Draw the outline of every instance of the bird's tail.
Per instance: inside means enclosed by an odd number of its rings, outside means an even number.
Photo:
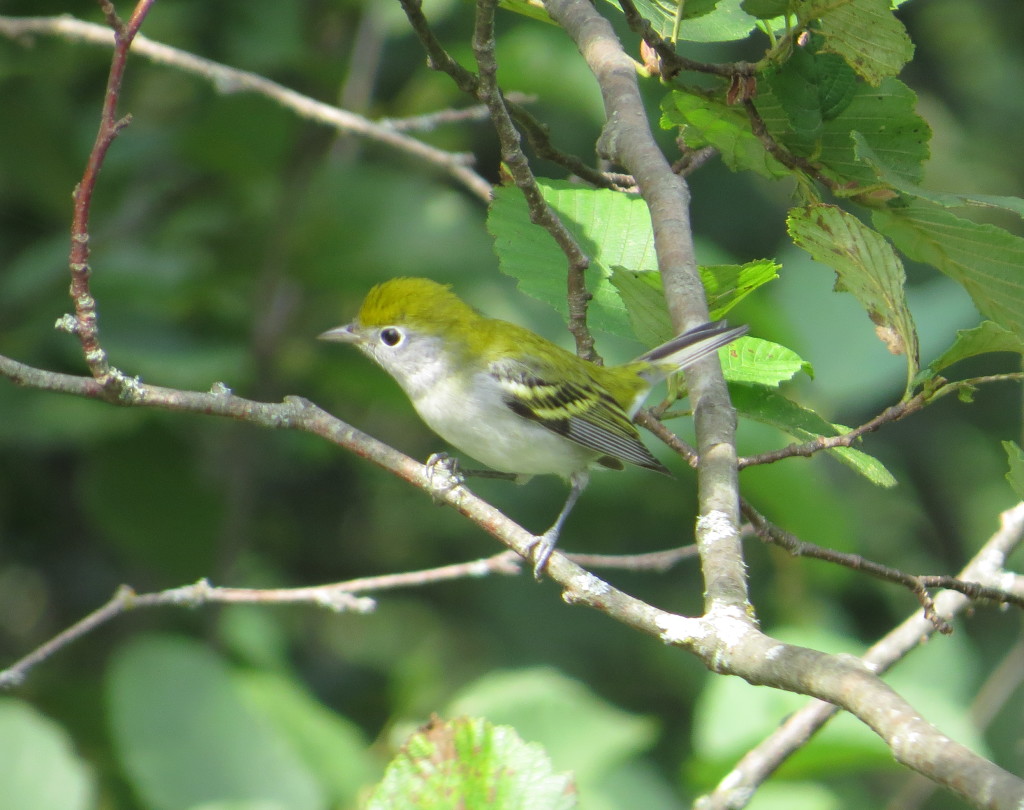
[[[635,360],[639,363],[650,363],[652,367],[648,372],[643,374],[653,383],[676,371],[682,370],[746,333],[749,328],[745,325],[731,328],[724,320],[710,322],[686,331],[667,342],[648,351]]]

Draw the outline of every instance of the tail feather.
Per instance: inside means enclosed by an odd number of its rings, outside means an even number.
[[[637,358],[637,362],[645,362],[653,364],[658,370],[657,377],[661,378],[672,372],[684,369],[749,331],[747,326],[731,327],[723,320],[707,323],[689,330],[661,345],[650,350]]]

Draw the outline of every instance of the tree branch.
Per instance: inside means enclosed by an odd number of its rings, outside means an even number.
[[[866,669],[846,659],[778,642],[757,631],[743,611],[721,606],[702,618],[683,617],[662,611],[615,588],[556,552],[548,563],[548,576],[562,586],[564,601],[594,608],[625,624],[696,654],[714,671],[740,675],[751,683],[769,685],[830,701],[854,713],[884,739],[899,760],[966,797],[993,796],[987,807],[1011,808],[1008,797],[1024,795],[1024,783],[942,735],[899,696]],[[275,429],[292,429],[312,433],[375,463],[449,505],[526,558],[535,537],[458,483],[437,480],[435,472],[328,414],[307,401],[293,396],[278,404],[256,402],[233,395],[226,386],[218,385],[209,393],[179,391],[132,381],[116,404],[224,416]],[[0,374],[22,385],[109,401],[96,379],[46,372],[0,356]],[[118,611],[124,608],[109,606],[101,611]],[[107,612],[100,612],[99,621],[106,621]]]
[[[205,578],[192,585],[146,594],[138,594],[128,586],[121,586],[106,604],[60,633],[52,639],[0,672],[0,690],[20,684],[32,669],[75,641],[124,613],[140,608],[170,606],[185,606],[193,608],[212,603],[232,604],[314,604],[338,612],[370,613],[377,607],[373,599],[357,598],[354,594],[418,586],[457,579],[495,574],[517,574],[521,572],[518,556],[507,550],[489,558],[431,569],[373,577],[369,577],[321,586],[277,589],[255,589],[212,586]]]
[[[745,806],[756,789],[838,711],[837,706],[817,700],[809,703],[786,719],[774,733],[745,755],[732,771],[721,780],[713,792],[699,799],[695,804],[696,810],[736,810]],[[1000,527],[958,575],[959,580],[975,581],[997,588],[1004,585],[1006,560],[1024,539],[1024,502],[1000,515]],[[936,631],[934,624],[916,610],[911,616],[868,649],[860,660],[880,676],[917,647]],[[935,597],[935,611],[946,623],[970,607],[972,602],[966,595],[952,591],[944,591]],[[979,806],[994,807],[1013,806],[1005,801],[977,802],[976,797],[967,797]]]

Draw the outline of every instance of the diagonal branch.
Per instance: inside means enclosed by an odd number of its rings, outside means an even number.
[[[778,642],[757,630],[740,608],[720,608],[699,619],[670,614],[620,591],[556,552],[548,563],[548,575],[563,587],[563,600],[595,609],[622,623],[693,653],[714,671],[737,674],[754,684],[769,685],[822,699],[849,710],[879,734],[900,761],[967,798],[989,795],[988,808],[1016,808],[1024,789],[1022,781],[947,738],[920,716],[919,712],[862,665],[850,659]],[[261,403],[237,397],[220,383],[206,393],[163,388],[132,381],[117,404],[229,417],[269,428],[299,430],[317,435],[379,465],[449,505],[526,558],[535,537],[459,484],[437,481],[424,466],[328,414],[306,400],[291,396],[281,403]],[[0,373],[18,384],[108,401],[98,380],[35,369],[0,355]]]
[[[730,773],[723,778],[711,793],[699,799],[695,805],[702,810],[732,810],[745,806],[753,792],[839,710],[835,705],[814,700],[788,717],[775,732],[746,754]],[[1024,536],[1024,502],[1001,514],[1000,527],[957,576],[961,580],[977,581],[992,587],[1001,587],[1005,578],[1004,565],[1010,554],[1019,547]],[[934,624],[917,611],[873,645],[860,659],[875,672],[881,675],[911,652],[936,631]],[[944,591],[935,597],[935,611],[946,623],[972,606],[968,596],[952,591]]]

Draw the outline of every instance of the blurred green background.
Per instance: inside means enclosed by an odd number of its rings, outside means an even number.
[[[173,808],[199,802],[157,766],[198,744],[177,766],[198,783],[252,784],[281,768],[285,807],[351,807],[361,786],[377,778],[390,747],[432,712],[479,711],[550,744],[557,769],[576,768],[586,807],[683,807],[801,700],[707,674],[696,661],[593,613],[566,607],[554,587],[523,577],[464,581],[384,595],[372,616],[339,616],[309,607],[164,609],[122,617],[44,664],[0,703],[0,724],[11,738],[57,747],[35,781],[69,786],[56,807]],[[220,380],[242,396],[271,401],[299,394],[419,460],[442,448],[388,377],[351,349],[316,343],[316,334],[349,319],[369,285],[401,273],[441,279],[489,314],[517,320],[570,347],[558,317],[498,273],[482,203],[435,170],[377,144],[333,133],[254,95],[222,93],[192,75],[132,58],[120,107],[135,117],[108,154],[92,210],[92,260],[102,339],[115,366],[150,383],[204,391]],[[495,553],[496,542],[417,490],[313,437],[195,416],[126,409],[16,387],[0,379],[0,668],[106,601],[120,582],[148,592],[209,578],[216,584],[258,587],[297,586],[440,565]],[[1013,503],[999,440],[1021,439],[1021,391],[1009,385],[983,389],[971,406],[949,399],[864,441],[901,481],[893,491],[878,490],[823,456],[744,471],[743,491],[766,515],[803,538],[918,573],[955,573],[995,528],[998,512]],[[86,374],[77,342],[51,326],[69,308],[67,260],[71,196],[95,135],[110,55],[105,49],[41,37],[0,47],[0,353],[40,368]],[[354,0],[177,2],[156,3],[144,34],[372,117],[406,117],[469,104],[445,77],[431,72],[396,3]],[[782,276],[730,318],[792,348],[815,366],[816,377],[788,391],[836,422],[856,426],[899,398],[903,371],[852,298],[832,294],[833,275],[788,244],[783,223],[792,188],[731,173],[715,160],[691,178],[694,226],[703,263],[778,257]],[[919,51],[904,73],[935,133],[926,186],[941,190],[1023,194],[1023,7],[1018,0],[916,0],[900,10]],[[856,653],[916,608],[907,592],[822,563],[792,559],[755,541],[748,544],[753,598],[766,630],[797,642]],[[951,638],[936,639],[893,675],[925,715],[1016,773],[1024,766],[1024,700],[1017,684],[987,730],[972,730],[964,715],[980,686],[1020,638],[1020,614],[979,606]],[[551,127],[554,143],[591,161],[601,121],[600,95],[573,45],[557,28],[501,13],[498,52],[502,87],[537,96],[529,108]],[[636,471],[596,476],[562,537],[564,549],[608,553],[664,549],[689,540],[694,516],[692,472],[673,460],[677,481]],[[871,736],[848,722],[823,736],[760,795],[753,807],[879,807],[909,778]],[[926,363],[978,317],[963,290],[926,268],[909,267],[910,295]],[[525,486],[471,480],[471,488],[532,530],[547,526],[566,495],[563,483],[540,479]],[[690,562],[665,575],[612,573],[613,583],[665,609],[694,614],[702,607],[700,571]],[[499,154],[487,123],[442,126],[424,137],[442,148],[475,153],[481,173],[495,181]],[[441,0],[426,7],[447,47],[468,65],[471,5]],[[12,15],[70,14],[99,23],[96,5],[78,0],[6,0],[0,11]],[[763,38],[742,45],[696,45],[687,54],[708,61],[757,57]],[[763,427],[740,425],[741,455],[788,443]],[[964,375],[1014,370],[1002,356],[979,359]],[[620,362],[641,349],[599,337],[599,350]],[[654,117],[663,88],[652,80],[643,87]],[[582,716],[606,723],[586,735],[570,728]],[[939,793],[925,807],[960,807]],[[560,177],[561,171],[539,162],[536,173]]]

